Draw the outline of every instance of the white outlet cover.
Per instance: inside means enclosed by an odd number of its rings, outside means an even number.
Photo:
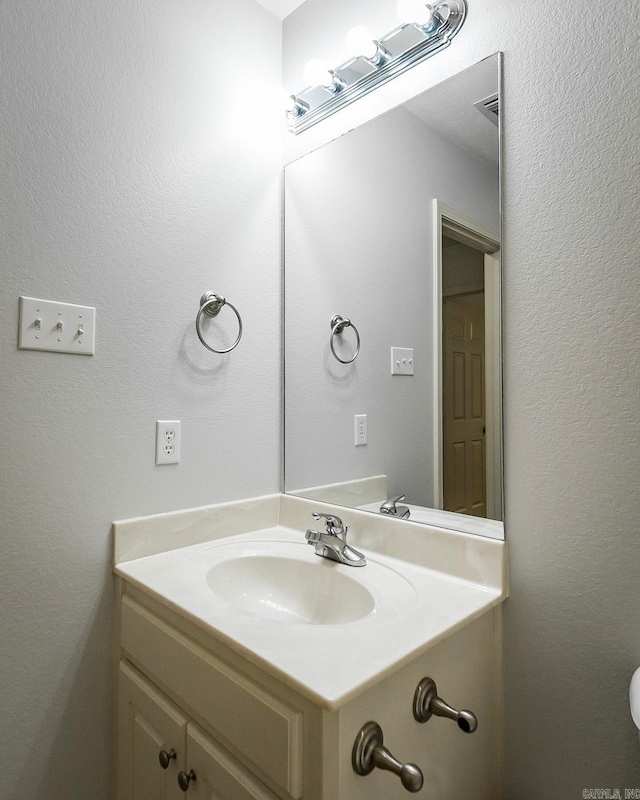
[[[365,446],[368,442],[368,434],[367,415],[365,414],[354,416],[354,442],[355,446]]]
[[[414,348],[391,347],[391,375],[414,375]]]
[[[179,463],[180,459],[181,423],[177,420],[158,420],[156,423],[156,465],[175,464]]]
[[[20,297],[19,314],[19,349],[37,350],[87,355],[93,355],[95,351],[95,308],[28,297]]]

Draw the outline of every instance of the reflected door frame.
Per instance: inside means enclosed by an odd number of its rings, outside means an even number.
[[[503,519],[502,490],[502,423],[501,299],[500,256],[500,237],[497,231],[447,206],[436,198],[433,202],[433,335],[434,391],[433,400],[434,416],[434,493],[435,507],[441,510],[444,506],[443,477],[443,418],[442,395],[443,388],[442,339],[442,307],[443,301],[442,278],[442,236],[444,231],[446,235],[485,253],[484,266],[485,306],[485,372],[489,379],[485,380],[486,424],[486,453],[487,517],[495,519]]]

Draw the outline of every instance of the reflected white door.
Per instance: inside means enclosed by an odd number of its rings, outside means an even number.
[[[445,510],[486,518],[485,386],[485,353],[484,308],[480,306],[465,305],[445,298],[443,305],[443,497]]]

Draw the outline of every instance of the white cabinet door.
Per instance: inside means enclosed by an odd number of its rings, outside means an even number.
[[[185,769],[187,719],[181,711],[127,662],[121,662],[119,670],[118,739],[118,800],[182,800],[185,796],[179,788],[177,780],[178,772]],[[165,751],[170,757],[166,768],[161,767],[160,752]]]
[[[187,732],[187,772],[193,771],[195,778],[191,781],[186,797],[190,800],[278,800],[276,796],[227,753],[195,723],[189,722]],[[264,733],[268,737],[268,730]]]

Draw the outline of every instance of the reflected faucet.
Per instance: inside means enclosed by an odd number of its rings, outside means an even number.
[[[405,495],[403,494],[388,500],[380,506],[380,513],[406,519],[410,518],[410,511],[409,507],[403,505],[399,506],[395,505],[400,501],[405,499]]]
[[[316,555],[350,566],[359,567],[366,565],[366,559],[364,555],[347,544],[346,537],[350,526],[345,526],[340,518],[334,515],[312,511],[312,517],[316,520],[324,519],[326,527],[325,533],[308,529],[305,534],[305,538],[309,544],[314,544]]]

